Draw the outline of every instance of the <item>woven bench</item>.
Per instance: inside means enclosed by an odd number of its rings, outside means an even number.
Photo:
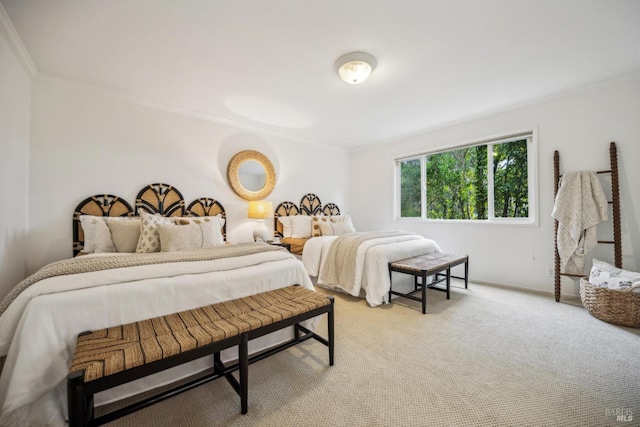
[[[224,376],[240,396],[242,415],[248,411],[248,365],[311,338],[315,339],[329,348],[329,365],[334,365],[334,297],[328,297],[297,285],[182,312],[85,333],[79,334],[67,381],[69,427],[101,425],[217,378]],[[208,355],[213,355],[213,371],[172,389],[96,418],[94,414],[93,395],[97,393]],[[293,325],[295,333],[291,340],[249,358],[247,341]],[[300,322],[328,312],[328,338],[323,338],[302,326]],[[237,363],[227,366],[220,360],[220,351],[238,345],[239,358]],[[239,370],[239,381],[231,374]]]
[[[389,297],[390,303],[392,294],[422,302],[422,314],[426,313],[427,288],[446,292],[446,298],[450,300],[450,281],[451,277],[457,278],[465,280],[465,289],[468,288],[468,255],[449,254],[438,252],[433,253],[414,257],[389,263],[390,284]],[[392,271],[408,274],[414,276],[414,290],[407,293],[403,293],[392,290]],[[464,277],[451,276],[451,268],[464,263],[465,270]],[[422,289],[422,296],[421,298],[410,295]],[[433,275],[435,280],[431,284],[427,284],[427,277]],[[445,289],[436,287],[436,285],[445,280]],[[421,277],[421,283],[417,280]]]

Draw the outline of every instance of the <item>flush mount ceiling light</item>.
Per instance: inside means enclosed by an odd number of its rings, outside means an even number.
[[[377,64],[376,59],[370,54],[362,52],[352,52],[342,56],[335,62],[335,67],[339,75],[346,83],[353,84],[358,84],[364,82],[375,68]]]

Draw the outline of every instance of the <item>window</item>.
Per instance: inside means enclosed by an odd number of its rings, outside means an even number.
[[[401,185],[401,217],[421,217],[421,190],[422,186],[421,181],[421,159],[411,159],[400,163]]]
[[[444,151],[429,153],[396,160],[398,183],[397,189],[399,206],[397,214],[399,218],[408,218],[442,220],[485,220],[495,222],[506,222],[535,223],[535,195],[534,191],[535,151],[532,131],[503,138],[498,138]]]

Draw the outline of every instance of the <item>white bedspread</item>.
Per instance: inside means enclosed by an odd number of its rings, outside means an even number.
[[[388,302],[388,294],[390,287],[390,281],[387,263],[433,252],[439,252],[440,248],[435,241],[416,234],[407,235],[372,239],[364,242],[358,249],[356,257],[356,273],[354,283],[348,284],[329,285],[323,281],[322,270],[326,256],[332,243],[338,236],[327,236],[315,237],[306,242],[302,257],[302,261],[309,275],[316,277],[318,285],[327,285],[338,288],[354,296],[359,296],[363,290],[367,301],[372,307]]]
[[[254,255],[197,262],[181,262],[169,264],[139,266],[48,278],[33,285],[20,295],[0,319],[0,349],[6,350],[7,357],[0,382],[1,425],[33,426],[37,425],[64,426],[66,415],[66,377],[78,334],[82,332],[159,316],[296,284],[312,289],[314,288],[301,262],[285,251],[259,253]],[[171,382],[207,368],[211,365],[211,356],[139,380],[96,395],[96,406]],[[255,351],[290,338],[292,333],[288,330],[252,341],[249,350]],[[223,360],[228,360],[236,356],[231,352],[223,352]],[[317,325],[318,319],[314,319],[310,327]]]

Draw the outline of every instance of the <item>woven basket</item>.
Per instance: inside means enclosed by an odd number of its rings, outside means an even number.
[[[583,305],[588,310],[590,314],[597,318],[613,324],[635,328],[640,328],[640,293],[628,292],[610,289],[596,286],[588,282],[587,278],[580,278],[580,294]]]

